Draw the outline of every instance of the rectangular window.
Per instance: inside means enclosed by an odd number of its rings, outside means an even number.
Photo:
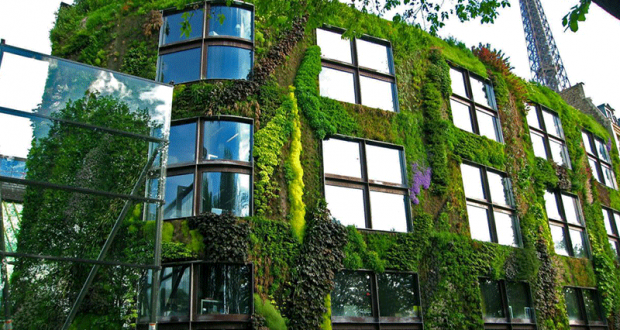
[[[619,258],[620,256],[620,234],[618,225],[620,224],[620,212],[604,207],[602,211],[603,212],[604,222],[610,245],[612,249]]]
[[[410,230],[410,212],[407,187],[405,183],[406,173],[404,166],[403,147],[370,141],[351,138],[331,137],[322,142],[325,183],[325,197],[332,216],[343,225],[352,225],[359,228],[389,231],[406,232]]]
[[[471,235],[473,239],[517,247],[521,245],[518,221],[516,215],[510,181],[505,174],[489,168],[471,163],[461,163],[461,171],[465,195],[467,203],[467,209]]]
[[[492,85],[487,81],[463,69],[450,67],[450,75],[452,83],[452,96],[450,102],[452,112],[452,116],[454,125],[461,129],[478,135],[485,136],[492,140],[502,143],[503,139]]]
[[[350,40],[342,39],[342,29],[316,29],[317,45],[321,47],[322,65],[322,70],[319,77],[320,95],[326,97],[340,101],[359,104],[388,111],[398,112],[398,101],[396,88],[391,44],[387,41],[365,36]]]
[[[577,196],[558,191],[546,191],[544,196],[546,212],[548,217],[551,234],[553,239],[556,253],[562,255],[583,258],[589,257],[589,252],[586,235],[585,224],[582,214],[579,199]]]
[[[561,123],[558,114],[538,104],[526,104],[527,118],[533,147],[535,156],[547,159],[555,162],[568,168],[571,168],[570,160]]]
[[[528,284],[523,282],[516,282],[500,280],[498,281],[482,278],[479,280],[481,295],[483,316],[485,321],[485,329],[498,329],[499,324],[535,324],[535,315]]]
[[[582,131],[582,138],[588,158],[588,161],[592,172],[592,176],[599,182],[610,188],[617,189],[616,179],[612,167],[611,160],[607,146],[603,140],[597,137],[590,132],[586,131]]]
[[[570,287],[564,287],[564,294],[569,321],[571,329],[607,329],[606,320],[603,314],[603,310],[597,290],[593,289]]]

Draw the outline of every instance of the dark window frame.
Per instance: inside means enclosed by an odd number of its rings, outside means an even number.
[[[617,258],[620,258],[620,226],[619,228],[620,223],[617,223],[614,214],[620,214],[617,210],[604,206],[603,205],[602,211],[608,215],[612,229],[613,234],[607,233],[610,244],[615,244],[617,253]]]
[[[590,148],[594,153],[589,152],[588,148],[584,148],[587,158],[592,160],[595,162],[596,168],[592,169],[592,174],[598,182],[607,187],[617,190],[618,187],[615,174],[611,160],[611,153],[609,150],[608,153],[610,158],[609,162],[605,160],[600,156],[597,148],[596,147],[596,139],[602,144],[606,146],[604,140],[595,135],[591,132],[584,129],[580,132],[588,137],[588,143],[590,144]],[[602,168],[602,164],[606,165],[610,170],[612,174],[612,188],[604,182],[608,181],[604,178],[604,173]],[[587,142],[582,140],[584,144]],[[590,165],[588,160],[588,166]]]
[[[201,117],[194,117],[171,121],[171,126],[196,123],[196,142],[195,159],[191,162],[187,162],[167,165],[167,169],[166,178],[186,174],[194,174],[192,215],[185,217],[164,219],[164,221],[183,219],[196,216],[202,213],[202,205],[201,201],[202,193],[202,177],[203,173],[212,172],[224,172],[244,174],[250,175],[249,217],[254,214],[253,192],[254,174],[254,161],[253,157],[254,143],[254,119],[235,116],[205,116]],[[202,144],[204,140],[204,123],[208,121],[226,121],[238,123],[249,124],[252,130],[250,138],[250,162],[246,162],[233,160],[208,160],[204,159]]]
[[[392,84],[392,93],[394,112],[396,113],[400,112],[396,79],[392,43],[387,40],[374,37],[368,35],[364,35],[359,38],[353,38],[349,39],[351,53],[352,63],[348,63],[333,59],[325,58],[321,57],[321,65],[324,67],[353,74],[354,80],[355,104],[366,106],[362,104],[361,85],[360,80],[362,76],[388,82]],[[388,51],[388,65],[390,69],[390,73],[385,73],[359,65],[357,53],[356,39],[358,39],[377,44],[387,47]],[[328,25],[324,25],[318,28],[329,32],[341,34],[346,33],[345,29]],[[317,36],[315,31],[315,44],[318,44]],[[392,112],[391,110],[379,110]]]
[[[561,220],[552,219],[547,216],[551,231],[551,226],[561,227],[564,232],[564,238],[568,254],[569,257],[582,258],[590,258],[592,255],[582,208],[580,199],[578,195],[556,189],[557,190],[548,190],[548,192],[553,194],[557,205]],[[562,194],[576,199],[579,210],[577,216],[581,225],[579,225],[568,222],[566,215],[565,206],[562,199]],[[570,229],[581,231],[584,239],[584,248],[586,256],[584,257],[575,257],[574,248],[570,234]],[[545,203],[545,212],[547,213],[546,205]]]
[[[473,205],[482,205],[488,209],[488,218],[491,242],[499,244],[498,239],[495,217],[494,213],[496,209],[503,213],[510,212],[512,215],[514,230],[517,240],[517,247],[519,248],[523,247],[520,224],[520,220],[517,215],[517,213],[512,183],[509,176],[506,173],[490,167],[467,160],[463,160],[462,163],[469,166],[480,168],[483,193],[487,198],[487,200],[469,197],[465,195],[464,182],[462,182],[466,205],[470,203]],[[503,205],[493,202],[488,177],[488,172],[498,174],[508,181],[506,183],[509,187],[505,187],[511,205]],[[469,221],[469,214],[468,216],[468,223]]]
[[[322,157],[324,157],[323,148],[323,141],[330,139],[336,139],[344,141],[358,143],[360,156],[361,178],[349,177],[325,173],[324,166],[324,158],[322,158],[321,168],[323,183],[323,196],[325,196],[325,187],[328,185],[349,188],[363,189],[364,195],[364,207],[366,228],[356,228],[363,231],[382,232],[390,233],[393,231],[378,230],[372,228],[370,193],[372,191],[384,192],[401,195],[405,196],[405,211],[407,226],[407,232],[412,232],[413,228],[411,217],[411,206],[408,197],[409,188],[406,183],[407,177],[407,172],[405,164],[406,157],[404,147],[402,146],[389,143],[341,135],[332,135],[321,141],[320,150]],[[370,145],[384,148],[397,149],[400,154],[400,162],[402,181],[401,185],[387,182],[378,183],[371,181],[368,176],[368,169],[366,153],[366,145]]]
[[[479,280],[479,288],[481,280],[489,280],[497,283],[500,291],[501,302],[503,311],[506,316],[505,318],[487,318],[482,315],[485,328],[496,329],[498,325],[504,325],[506,330],[511,330],[515,327],[520,330],[526,328],[537,329],[537,319],[532,297],[531,287],[529,283],[525,281],[515,281],[515,283],[525,283],[527,286],[527,297],[532,309],[533,315],[533,322],[527,322],[513,321],[509,308],[509,304],[506,286],[507,279],[493,280],[486,277],[481,277]]]
[[[569,286],[565,286],[563,289],[564,292],[568,287],[576,291],[579,308],[580,313],[584,316],[585,320],[581,321],[569,320],[569,325],[572,330],[574,326],[576,329],[593,330],[601,330],[608,329],[607,321],[604,315],[602,314],[604,321],[595,321],[591,322],[589,321],[585,306],[585,302],[583,296],[583,290],[587,290],[595,292],[596,302],[598,306],[599,310],[603,311],[600,294],[596,288],[587,287]],[[563,292],[564,296],[566,294]]]
[[[529,102],[527,103],[530,107],[530,111],[534,111],[539,124],[541,128],[534,127],[528,121],[528,128],[538,134],[543,136],[546,157],[549,161],[556,162],[553,160],[550,141],[559,142],[563,147],[563,156],[566,157],[565,164],[558,164],[572,170],[570,155],[569,157],[566,141],[566,139],[562,126],[561,130],[562,136],[559,137],[549,133],[549,128],[546,127],[546,122],[544,121],[543,110],[555,117],[561,124],[561,120],[559,115],[557,112],[539,104],[534,102]]]

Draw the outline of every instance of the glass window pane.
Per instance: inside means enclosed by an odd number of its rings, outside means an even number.
[[[542,112],[544,121],[546,128],[547,133],[562,138],[563,134],[560,122],[558,117],[555,115],[547,111],[543,110]]]
[[[585,238],[584,233],[581,231],[574,230],[570,229],[569,232],[570,232],[570,236],[573,247],[573,249],[574,257],[583,258],[587,257]]]
[[[478,123],[478,127],[480,131],[480,136],[485,136],[490,139],[496,141],[501,141],[499,137],[501,133],[497,131],[498,126],[497,125],[497,118],[484,111],[477,110],[476,112]]]
[[[251,162],[251,148],[252,128],[251,124],[228,121],[205,121],[204,126],[203,158],[207,160],[234,160],[247,162]]]
[[[176,267],[166,267],[162,269],[161,273],[159,297],[159,316],[189,316],[190,306],[190,266],[178,266]]]
[[[200,264],[198,277],[199,285],[197,292],[198,314],[250,314],[251,292],[251,272],[249,266],[243,265],[207,264]]]
[[[488,211],[486,207],[474,205],[467,203],[467,210],[471,235],[472,239],[489,242],[491,241],[490,231],[488,217]]]
[[[515,224],[513,215],[502,212],[495,211],[494,214],[498,243],[504,245],[518,247],[517,236],[515,232]]]
[[[598,166],[597,167],[598,161],[592,158],[593,157],[588,157],[588,161],[591,171],[592,171],[592,175],[595,180],[599,182],[604,182],[604,179],[602,179],[602,174],[599,173]]]
[[[579,304],[579,300],[576,289],[567,287],[564,288],[564,293],[569,320],[574,321],[581,321],[585,320],[585,319],[580,309]]]
[[[336,100],[351,103],[356,103],[354,77],[352,73],[333,69],[325,67],[323,67],[319,75],[320,95],[326,97]]]
[[[568,157],[568,153],[566,147],[563,143],[550,139],[549,141],[551,150],[552,160],[561,165],[568,166],[570,166]]]
[[[612,229],[617,236],[619,233],[618,229],[618,224],[620,224],[620,214],[615,212],[613,212],[613,214],[615,222],[614,225],[616,226],[612,226]]]
[[[616,255],[620,256],[618,242],[614,240],[610,239],[609,238],[609,242],[611,246],[612,250]]]
[[[393,92],[394,84],[390,82],[385,81],[362,76],[360,76],[361,101],[363,105],[388,111],[395,111]]]
[[[162,27],[161,40],[162,45],[174,42],[182,41],[202,37],[203,31],[204,17],[202,9],[188,11],[169,15],[165,15]],[[189,24],[189,37],[187,33],[183,34],[181,29],[186,19]]]
[[[473,132],[472,120],[471,119],[470,107],[460,102],[451,99],[450,102],[452,112],[453,122],[455,126],[459,128],[469,132]]]
[[[231,36],[245,39],[252,40],[252,12],[249,10],[237,7],[225,6],[212,6],[209,21],[209,36]]]
[[[170,127],[168,161],[168,165],[195,161],[196,139],[196,122],[180,125],[175,125]]]
[[[611,162],[609,156],[608,151],[606,146],[602,141],[597,138],[595,138],[595,143],[599,158],[607,162]]]
[[[331,298],[332,316],[357,317],[372,317],[372,299],[370,285],[370,278],[369,274],[361,272],[345,271],[337,272],[334,279],[334,288],[331,294]]]
[[[606,231],[609,235],[613,235],[615,234],[612,228],[612,223],[609,215],[609,211],[605,209],[602,210],[602,211],[604,219],[604,223],[605,225]]]
[[[240,217],[245,217],[250,215],[250,188],[251,184],[250,175],[246,174],[227,172],[207,172],[202,174],[201,199],[201,213],[208,212],[219,214],[226,212],[230,212],[234,215]]]
[[[491,98],[487,92],[491,87],[486,83],[474,77],[470,77],[470,79],[473,95],[474,102],[484,105],[488,106],[492,108],[495,108]]]
[[[158,74],[157,81],[167,83],[173,82],[176,84],[198,80],[201,78],[200,72],[201,70],[201,48],[193,48],[195,49],[184,50],[159,56],[158,69]]]
[[[611,168],[606,165],[601,163],[601,169],[602,169],[605,182],[605,185],[611,188],[616,188],[616,184],[615,177]]]
[[[321,29],[316,29],[317,37],[317,44],[321,49],[321,56],[324,58],[332,59],[351,64],[352,63],[351,46],[350,40],[342,39],[341,34]]]
[[[361,172],[360,149],[358,142],[353,142],[336,139],[327,139],[322,142],[323,152],[323,164],[325,173],[358,178],[361,178]]]
[[[465,164],[461,164],[461,174],[462,174],[465,196],[469,198],[485,199],[484,192],[482,186],[482,176],[481,171],[479,168]]]
[[[508,303],[508,311],[513,322],[534,322],[534,309],[529,298],[529,288],[526,283],[516,282],[505,282],[506,286],[507,299]]]
[[[563,221],[561,216],[559,212],[559,207],[558,207],[555,194],[548,191],[545,191],[544,200],[545,198],[545,207],[547,214],[548,218],[551,219],[559,221]]]
[[[450,69],[451,86],[453,94],[457,94],[464,97],[468,97],[467,96],[465,85],[465,80],[462,72],[451,68]]]
[[[535,156],[546,159],[547,158],[545,146],[544,137],[533,131],[530,131],[530,135],[534,151]]]
[[[599,303],[598,298],[597,292],[594,290],[582,289],[583,296],[585,308],[587,318],[589,322],[604,322],[603,312]]]
[[[194,174],[184,174],[186,175],[168,176],[166,179],[165,203],[164,210],[164,219],[178,218],[192,216],[193,212]]]
[[[402,195],[374,191],[370,191],[370,198],[372,222],[372,229],[390,231],[407,232],[407,223],[406,196]]]
[[[526,109],[527,113],[527,121],[529,126],[541,129],[541,125],[540,124],[535,106],[529,104],[525,104]]]
[[[588,134],[584,132],[582,132],[582,140],[586,149],[587,152],[591,154],[594,154],[592,147],[590,143],[590,138]]]
[[[567,222],[580,225],[582,224],[581,217],[579,202],[578,198],[569,195],[561,194],[562,202],[565,212]]]
[[[17,159],[13,157],[0,156],[0,176],[3,176],[23,179],[26,175],[26,164],[25,160]]]
[[[363,189],[349,188],[329,185],[325,185],[325,195],[327,206],[330,211],[333,218],[345,226],[352,225],[358,228],[366,228],[364,194]]]
[[[513,205],[510,198],[511,194],[507,187],[509,187],[507,179],[502,175],[491,171],[487,171],[487,177],[489,185],[490,191],[491,199],[494,204],[507,205]]]
[[[556,226],[552,225],[550,225],[550,227],[552,238],[554,242],[555,252],[560,255],[568,256],[569,255],[568,250],[566,246],[566,241],[564,235],[565,235],[563,227]]]
[[[252,68],[252,50],[227,46],[208,46],[207,63],[207,79],[246,79],[250,73]]]
[[[379,273],[377,276],[379,296],[380,317],[420,317],[420,306],[418,296],[416,293],[417,287],[417,282],[414,274]]]
[[[482,302],[482,309],[484,318],[506,318],[504,311],[498,282],[486,279],[480,279],[480,286]]]
[[[391,69],[389,57],[389,48],[383,45],[356,38],[356,42],[358,61],[358,65],[364,67],[388,74],[393,73]]]
[[[403,182],[401,159],[401,151],[397,149],[377,146],[366,144],[366,156],[369,180],[402,184]]]

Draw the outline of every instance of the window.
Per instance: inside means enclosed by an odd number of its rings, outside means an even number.
[[[320,95],[340,101],[359,104],[388,111],[398,111],[398,100],[394,72],[391,44],[387,41],[367,36],[350,40],[342,39],[342,29],[316,29],[317,39],[317,45],[321,47],[322,57],[322,70],[319,77],[320,89]]]
[[[253,127],[251,119],[219,116],[219,121],[207,118],[176,121],[171,125],[165,198],[164,219],[168,219],[188,217],[207,212],[217,213],[230,212],[236,216],[243,217],[251,215],[252,199],[252,157]]]
[[[410,230],[408,192],[405,182],[406,178],[406,172],[404,168],[404,152],[402,147],[364,140],[339,137],[326,139],[322,142],[325,182],[325,197],[329,208],[333,217],[344,225],[353,225],[359,228],[363,228],[388,231],[406,232]]]
[[[607,208],[603,208],[603,214],[605,227],[607,232],[610,245],[613,251],[620,257],[620,236],[618,224],[620,224],[620,212]]]
[[[485,328],[492,329],[505,329],[497,327],[498,324],[509,324],[513,323],[522,324],[530,324],[532,327],[519,327],[519,329],[535,329],[535,315],[530,293],[529,284],[522,282],[514,282],[501,280],[497,281],[486,279],[479,280],[482,302],[482,310],[485,323]]]
[[[562,255],[584,258],[588,258],[588,246],[586,238],[584,220],[581,211],[578,197],[564,192],[557,191],[553,192],[547,191],[544,196],[545,202],[545,206],[549,222],[550,229],[555,248],[556,253]]]
[[[335,285],[331,294],[332,324],[334,329],[350,329],[351,323],[366,323],[370,326],[363,329],[380,329],[381,324],[389,323],[390,329],[422,329],[422,324],[418,281],[416,274],[411,273],[387,271],[381,274],[365,271],[353,271],[345,270],[336,274],[334,279]]]
[[[22,158],[14,157],[9,157],[0,155],[0,176],[4,176],[9,177],[24,179],[26,175],[26,160]]]
[[[532,142],[535,156],[548,159],[566,167],[571,168],[570,161],[561,122],[558,115],[554,112],[537,104],[526,104],[527,112],[527,120],[530,130],[530,135]]]
[[[160,275],[158,322],[164,323],[173,322],[177,323],[182,322],[189,323],[215,321],[241,322],[248,323],[253,310],[252,299],[253,277],[251,265],[208,263],[200,263],[196,262],[176,265],[163,265]],[[148,320],[151,292],[151,270],[149,270],[143,278],[140,299],[140,323]],[[223,327],[237,329],[238,327]]]
[[[599,182],[613,189],[617,189],[616,179],[612,169],[611,159],[607,146],[603,141],[603,140],[586,131],[582,131],[582,137],[585,149],[588,157],[588,161],[594,178]]]
[[[453,122],[455,126],[461,129],[478,135],[485,136],[490,139],[502,143],[503,139],[492,85],[487,81],[465,70],[451,67],[450,72],[453,93],[450,102],[452,112]]]
[[[515,213],[512,191],[510,181],[505,174],[493,169],[471,163],[462,163],[461,168],[464,190],[467,203],[467,210],[469,221],[471,237],[476,240],[499,243],[499,244],[517,247],[521,245],[520,238],[518,220]]]
[[[606,321],[603,315],[602,308],[597,290],[592,289],[569,287],[564,287],[564,295],[571,329],[607,329]]]
[[[164,10],[163,24],[160,32],[159,55],[157,69],[157,80],[161,82],[185,83],[203,79],[246,79],[250,73],[253,65],[253,32],[254,10],[252,5],[236,2],[229,6],[207,2],[201,4],[193,5],[190,10]]]

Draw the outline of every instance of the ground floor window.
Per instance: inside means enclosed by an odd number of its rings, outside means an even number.
[[[485,329],[491,329],[495,330],[504,329],[517,330],[536,329],[535,315],[530,292],[529,285],[524,282],[516,282],[500,280],[499,281],[482,278],[479,281],[481,294],[482,310],[485,325]]]
[[[608,329],[599,296],[597,290],[588,288],[566,287],[564,289],[564,295],[571,330],[589,330]]]

